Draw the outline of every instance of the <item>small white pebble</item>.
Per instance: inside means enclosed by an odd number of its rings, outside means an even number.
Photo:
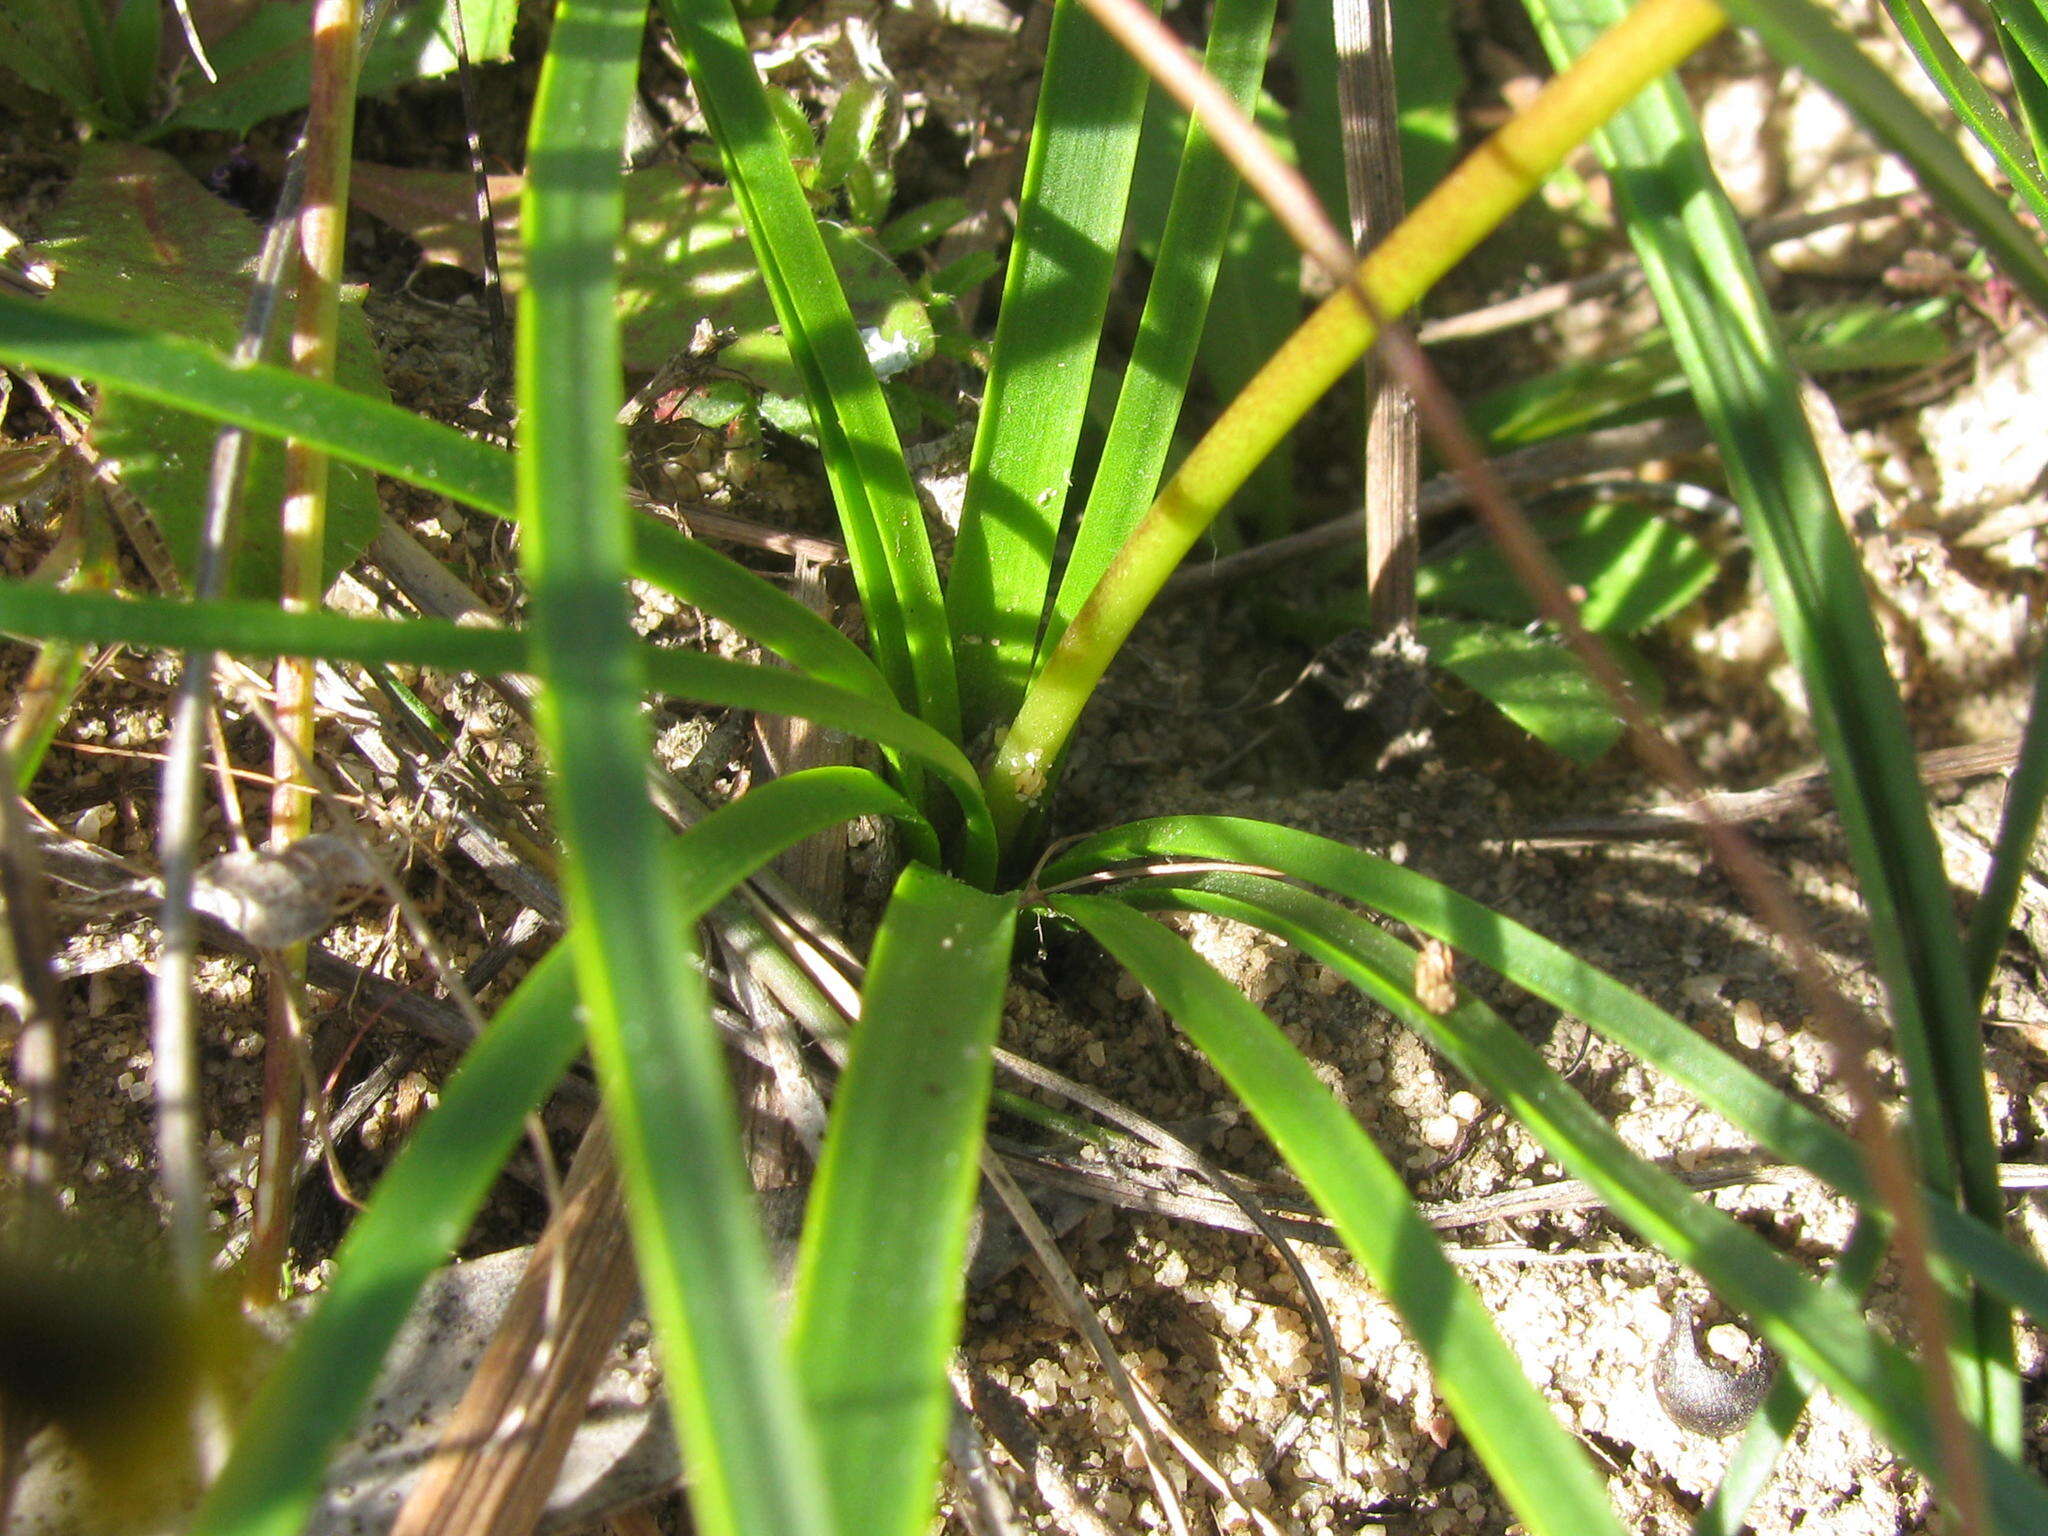
[[[1720,992],[1728,980],[1724,974],[1713,972],[1698,972],[1687,977],[1680,985],[1681,995],[1691,1004],[1701,1007],[1710,1006],[1718,1000]]]
[[[106,833],[116,821],[116,810],[110,803],[100,803],[80,812],[71,822],[71,830],[80,838],[93,844],[102,844]]]
[[[1736,1004],[1732,1012],[1737,1041],[1746,1048],[1755,1049],[1763,1044],[1766,1031],[1765,1021],[1758,1005],[1753,1000],[1745,999]]]

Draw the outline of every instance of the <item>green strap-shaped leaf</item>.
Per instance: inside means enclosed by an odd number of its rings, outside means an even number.
[[[946,600],[960,672],[964,722],[970,736],[1009,718],[1029,676],[1101,334],[1135,158],[1146,87],[1146,74],[1075,0],[1057,0],[998,321]]]
[[[504,518],[513,516],[515,495],[512,455],[383,401],[264,365],[236,366],[220,351],[184,337],[140,331],[61,313],[47,305],[0,295],[0,359],[122,388],[131,394],[272,437],[295,437],[328,453]],[[633,521],[631,572],[720,618],[801,669],[877,698],[889,697],[871,661],[831,624],[757,575],[687,536],[643,517]]]
[[[1411,1336],[1431,1362],[1439,1389],[1509,1504],[1532,1532],[1590,1536],[1621,1531],[1590,1462],[1556,1420],[1498,1334],[1485,1305],[1451,1263],[1390,1163],[1272,1022],[1166,929],[1121,904],[1104,898],[1058,897],[1048,907],[1080,924],[1146,987],[1254,1115],[1377,1286],[1399,1310]]]
[[[1842,522],[1748,250],[1683,94],[1668,80],[1646,91],[1595,136],[1638,255],[1704,418],[1716,438],[1786,646],[1800,671],[1869,918],[1872,949],[1887,991],[1897,1052],[1905,1069],[1913,1144],[1925,1178],[1995,1230],[2004,1220],[1978,1019],[1964,973],[1961,938],[1902,706],[1875,624],[1858,553]],[[2010,1317],[1994,1298],[1973,1301],[1964,1392],[1966,1411],[2016,1447],[2019,1405]],[[1532,19],[1561,67],[1623,13],[1623,0],[1527,0]],[[1797,14],[1803,0],[1775,9]]]
[[[133,394],[274,437],[295,437],[326,452],[501,515],[509,515],[513,501],[511,455],[388,403],[265,364],[235,365],[221,351],[191,339],[69,315],[38,301],[0,294],[0,355],[9,362],[124,388]]]
[[[1795,65],[1839,98],[1871,135],[1906,161],[1931,197],[1981,240],[1989,254],[2038,307],[2048,308],[2048,252],[2008,211],[2004,202],[1969,166],[1950,134],[1934,123],[1883,70],[1864,55],[1829,12],[1810,0],[1720,0],[1730,17],[1756,32],[1777,59]]]
[[[847,766],[831,766],[799,771],[762,782],[742,797],[718,808],[683,834],[676,844],[677,879],[695,919],[707,912],[743,880],[784,851],[817,832],[864,816],[887,816],[897,821],[915,858],[936,858],[936,840],[929,825],[907,799],[869,770]]]
[[[1956,114],[1989,151],[2038,219],[2048,219],[2048,182],[2030,146],[1984,84],[1961,57],[1922,0],[1885,0],[1885,6],[1900,34]]]
[[[1611,1211],[1640,1235],[1701,1274],[1723,1298],[1744,1311],[1775,1350],[1809,1368],[1905,1456],[1934,1478],[1943,1472],[1941,1444],[1921,1374],[1904,1353],[1869,1328],[1855,1296],[1811,1282],[1746,1227],[1693,1195],[1675,1176],[1639,1158],[1581,1097],[1485,1003],[1467,993],[1442,1014],[1430,1011],[1413,993],[1418,953],[1367,920],[1313,893],[1265,877],[1224,874],[1129,891],[1133,903],[1185,906],[1254,924],[1313,955],[1388,1008],[1515,1115],[1571,1174],[1593,1186]],[[2048,1490],[2014,1459],[1979,1442],[1990,1499],[2004,1530],[2048,1529]]]
[[[1191,118],[1138,331],[1089,496],[1038,647],[1040,656],[1055,643],[1155,495],[1207,318],[1209,302],[1236,207],[1239,178],[1208,134]],[[1243,111],[1253,110],[1270,42],[1274,10],[1273,0],[1220,0],[1213,14],[1204,68]]]
[[[333,1277],[245,1416],[228,1464],[194,1525],[195,1536],[285,1536],[300,1530],[319,1490],[328,1452],[356,1419],[389,1345],[425,1280],[457,1247],[526,1116],[567,1067],[583,1043],[567,949],[557,947],[539,963],[505,1003],[442,1092],[441,1101],[388,1169],[336,1255]],[[711,814],[676,840],[669,851],[675,887],[685,893],[685,919],[693,922],[786,848],[819,830],[859,815],[915,816],[903,798],[864,770],[832,767],[774,779]]]
[[[249,656],[307,655],[372,664],[413,664],[486,675],[538,670],[526,632],[472,628],[435,620],[366,620],[329,613],[290,614],[268,605],[224,600],[204,605],[162,598],[126,599],[103,593],[57,591],[37,583],[0,582],[0,630],[29,637],[169,649],[200,647]],[[994,832],[978,778],[959,747],[895,705],[793,672],[642,643],[637,652],[646,687],[680,697],[762,712],[802,717],[875,743],[931,769],[957,800],[962,820],[961,867],[971,879],[987,880],[995,869]]]
[[[1214,816],[1187,816],[1132,823],[1084,840],[1051,861],[1038,879],[1048,887],[1117,865],[1158,856],[1218,859],[1276,869],[1412,925],[1578,1019],[1675,1081],[1762,1146],[1808,1169],[1869,1210],[1879,1210],[1857,1148],[1844,1132],[1776,1090],[1679,1020],[1561,946],[1427,876],[1333,840],[1260,821]],[[1923,1207],[1938,1244],[1957,1264],[2041,1321],[2048,1324],[2048,1273],[2000,1234],[1931,1196]]]
[[[536,965],[504,1004],[443,1090],[440,1102],[402,1149],[335,1255],[333,1273],[319,1301],[243,1416],[231,1457],[194,1518],[192,1536],[298,1536],[316,1500],[329,1452],[355,1421],[387,1350],[425,1280],[456,1249],[525,1120],[583,1045],[567,953],[559,947]]]
[[[535,718],[550,760],[572,954],[589,1042],[612,1127],[639,1271],[690,1476],[690,1500],[698,1525],[713,1536],[821,1536],[833,1530],[817,1444],[770,1309],[770,1270],[740,1149],[738,1124],[692,924],[663,862],[664,837],[644,789],[651,744],[641,707],[646,684],[631,625],[622,433],[616,420],[622,388],[615,264],[624,211],[619,168],[646,17],[645,0],[561,0],[534,102],[522,223],[529,276],[517,323],[518,483],[522,567],[532,598],[531,644],[543,686]]]
[[[903,872],[877,934],[847,1066],[837,1088],[800,1252],[790,1348],[825,1450],[828,1481],[842,1531],[913,1536],[927,1527],[949,1407],[947,1363],[962,1320],[968,1230],[990,1084],[991,1054],[1002,1015],[1017,907],[1014,895],[986,895],[914,863]]]
[[[469,628],[438,619],[368,620],[329,612],[288,613],[270,604],[228,598],[202,603],[159,597],[124,597],[102,592],[65,592],[29,582],[0,581],[0,630],[23,637],[163,649],[203,648],[250,656],[307,655],[372,664],[410,664],[489,675],[530,669],[529,646],[522,631]]]
[[[2030,868],[2044,801],[2048,796],[2048,652],[2039,658],[2020,750],[2010,776],[1990,870],[1968,924],[1966,944],[1969,995],[1982,1007],[2008,933],[2021,882]]]
[[[898,696],[937,729],[959,740],[960,726],[953,660],[936,569],[922,514],[889,410],[865,351],[728,0],[661,0],[718,149],[792,357],[804,383],[877,658]]]

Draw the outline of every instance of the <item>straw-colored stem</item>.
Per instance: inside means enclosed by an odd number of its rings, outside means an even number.
[[[308,172],[300,228],[292,365],[306,377],[329,381],[335,376],[339,297],[362,13],[361,0],[318,0],[313,15],[313,72],[307,131]],[[270,996],[263,1115],[247,1288],[253,1300],[276,1296],[288,1238],[303,1099],[294,992],[304,981],[305,952],[302,944],[282,955]],[[325,452],[295,440],[286,444],[281,553],[283,606],[289,611],[313,611],[322,601],[329,462]],[[283,727],[273,757],[271,845],[285,847],[309,833],[313,798],[297,767],[312,754],[315,720],[311,658],[280,658],[274,674],[277,713]]]
[[[1451,173],[1358,268],[1356,284],[1370,301],[1370,312],[1349,287],[1333,295],[1296,331],[1209,430],[1140,522],[1035,679],[987,774],[990,804],[1004,838],[1009,838],[1043,791],[1086,701],[1116,652],[1179,562],[1246,477],[1326,390],[1358,361],[1377,335],[1369,314],[1401,314],[1526,199],[1554,168],[1653,79],[1674,68],[1718,31],[1727,18],[1711,0],[1646,0]]]

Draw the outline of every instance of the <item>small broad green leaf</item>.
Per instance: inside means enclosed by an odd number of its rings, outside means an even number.
[[[623,357],[628,369],[650,373],[693,351],[700,325],[708,323],[722,343],[716,363],[758,389],[796,398],[803,391],[730,188],[691,183],[672,164],[660,163],[625,176],[626,225],[619,270]],[[928,359],[934,344],[931,320],[892,261],[864,235],[843,225],[821,221],[819,228],[877,373],[885,377]],[[482,246],[475,222],[473,182],[467,174],[358,165],[351,190],[355,204],[420,242],[424,259],[482,273]],[[490,178],[501,273],[510,292],[522,291],[526,277],[516,218],[523,177]]]
[[[1467,419],[1495,451],[1677,411],[1691,396],[1691,387],[1668,337],[1659,329],[1619,356],[1568,365],[1488,392],[1468,407]],[[1905,307],[1860,303],[1829,306],[1785,317],[1788,353],[1797,369],[1814,374],[1928,367],[1948,355],[1952,343],[1938,321],[1952,305],[1945,297]]]
[[[1586,590],[1580,617],[1590,630],[1630,635],[1671,616],[1699,596],[1717,572],[1719,562],[1696,539],[1648,507],[1626,502],[1602,504],[1566,515],[1537,519],[1534,526],[1550,543],[1552,555],[1567,580]],[[1533,605],[1497,550],[1488,543],[1461,550],[1422,566],[1417,579],[1417,597],[1426,606],[1516,625],[1536,618]]]
[[[96,125],[108,122],[82,7],[52,0],[6,0],[0,7],[0,59],[20,83],[56,98],[62,105]]]
[[[78,172],[50,220],[43,252],[59,275],[49,304],[69,314],[116,322],[147,314],[153,325],[224,348],[232,347],[240,330],[259,245],[257,229],[245,216],[208,192],[167,155],[139,146],[106,141],[86,148]],[[111,387],[105,391],[91,431],[94,447],[119,466],[123,482],[155,516],[185,577],[192,576],[216,427],[198,417]],[[279,591],[279,530],[275,511],[282,494],[282,445],[261,440],[253,444],[230,586],[239,594],[270,597]],[[331,470],[325,568],[330,576],[346,567],[374,535],[378,509],[373,475],[338,461]],[[345,301],[340,319],[337,383],[365,397],[387,399],[358,298]]]
[[[860,163],[874,164],[882,130],[888,118],[891,103],[888,89],[878,82],[862,76],[847,86],[834,107],[819,149],[817,185],[823,190],[836,190],[844,185]]]
[[[785,150],[806,188],[816,183],[818,148],[816,134],[803,107],[789,91],[770,86],[765,93],[770,112]]]
[[[1567,648],[1552,636],[1492,624],[1425,618],[1417,629],[1433,663],[1448,671],[1545,744],[1577,761],[1591,761],[1605,752],[1619,736],[1623,726],[1605,695]]]
[[[876,243],[891,256],[900,256],[933,243],[968,216],[969,208],[962,198],[946,197],[923,203],[895,217],[876,232]]]
[[[663,402],[668,416],[686,418],[708,428],[721,429],[742,421],[756,406],[755,394],[742,381],[730,378],[716,378],[695,383],[676,391]],[[750,439],[759,434],[756,427],[746,433]]]
[[[198,82],[165,125],[174,128],[215,129],[239,134],[265,119],[303,107],[309,98],[311,5],[302,3],[273,3],[257,7],[243,24],[208,47],[219,78],[215,83]],[[455,29],[450,13],[455,0],[425,0],[414,5],[393,7],[363,63],[359,94],[374,96],[405,82],[444,76],[457,68]],[[472,63],[507,59],[518,0],[460,0],[467,46]]]

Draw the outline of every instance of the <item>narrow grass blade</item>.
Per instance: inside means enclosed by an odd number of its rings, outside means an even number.
[[[684,892],[689,921],[697,921],[742,882],[784,851],[817,832],[866,816],[885,816],[897,821],[915,858],[937,852],[934,834],[916,807],[870,770],[841,765],[798,771],[759,783],[743,796],[717,808],[675,840],[672,856],[675,880]]]
[[[235,365],[218,349],[183,337],[128,328],[65,314],[41,302],[0,295],[0,356],[15,364],[121,387],[134,395],[273,437],[296,437],[335,455],[465,502],[506,514],[513,504],[511,455],[390,404],[266,364]]]
[[[1964,977],[1961,938],[1896,684],[1885,661],[1856,549],[1847,536],[1739,225],[1710,168],[1696,122],[1676,85],[1663,81],[1613,118],[1596,138],[1643,267],[1743,512],[1784,642],[1801,674],[1867,909],[1872,949],[1889,998],[1896,1047],[1905,1069],[1913,1142],[1923,1176],[1995,1230],[2004,1218],[1978,1020]],[[2016,1446],[2019,1408],[2010,1316],[1988,1296],[1975,1301],[1965,1353],[1973,1358],[1970,1414]],[[1532,19],[1561,67],[1622,11],[1622,0],[1528,0]]]
[[[1275,869],[1396,918],[1439,940],[1583,1022],[1678,1083],[1760,1145],[1808,1169],[1869,1210],[1877,1210],[1858,1150],[1845,1133],[1784,1095],[1680,1021],[1558,944],[1423,875],[1330,839],[1264,822],[1216,816],[1189,816],[1134,823],[1083,840],[1050,862],[1038,877],[1045,888],[1124,864],[1162,856],[1226,860]],[[2048,1272],[1996,1232],[1930,1195],[1924,1209],[1941,1247],[1959,1266],[2048,1324]]]
[[[648,685],[677,696],[809,719],[901,753],[930,768],[956,799],[962,820],[959,866],[964,877],[979,884],[994,878],[995,842],[992,820],[971,763],[952,742],[906,711],[793,673],[672,649],[652,649],[644,653]]]
[[[964,723],[970,736],[1009,717],[1029,675],[1092,376],[1135,159],[1147,83],[1143,71],[1085,11],[1079,0],[1057,0],[988,377],[947,594],[947,609],[960,666]]]
[[[539,963],[500,1010],[444,1090],[440,1102],[379,1182],[369,1205],[345,1238],[323,1297],[261,1389],[240,1430],[229,1463],[201,1510],[194,1536],[284,1536],[299,1531],[318,1491],[327,1452],[355,1420],[390,1343],[426,1278],[458,1245],[525,1119],[584,1043],[568,950],[559,946]],[[672,843],[668,855],[676,888],[689,892],[686,921],[702,915],[777,854],[815,831],[862,814],[904,817],[915,841],[918,821],[903,798],[864,770],[833,767],[772,780],[711,814]]]
[[[827,619],[754,573],[688,536],[649,519],[635,517],[632,526],[631,572],[727,624],[803,672],[893,707],[898,702],[871,659]]]
[[[167,649],[201,647],[245,656],[311,655],[366,664],[411,664],[486,675],[539,671],[529,636],[521,631],[479,629],[436,620],[367,620],[330,613],[294,614],[263,604],[222,600],[207,605],[162,598],[123,598],[100,593],[58,591],[35,583],[0,582],[0,630],[28,637]],[[797,673],[641,643],[635,649],[647,686],[671,695],[757,711],[802,717],[874,742],[933,771],[958,802],[962,821],[961,867],[975,880],[991,879],[995,865],[994,829],[972,764],[952,741],[893,704]]]
[[[644,688],[625,585],[630,543],[625,517],[615,256],[624,215],[619,167],[646,16],[644,0],[561,0],[534,102],[522,223],[529,283],[517,316],[518,493],[535,660],[544,686],[535,716],[552,765],[569,935],[588,1036],[612,1125],[644,1295],[666,1366],[666,1387],[692,1474],[689,1498],[699,1525],[713,1536],[801,1536],[832,1531],[817,1445],[769,1308],[770,1272],[739,1145],[736,1115],[688,913],[665,868],[662,833],[644,790],[650,740],[640,709]]]
[[[1139,328],[1089,496],[1038,648],[1041,655],[1057,640],[1154,496],[1180,411],[1238,200],[1238,176],[1198,123],[1190,122]],[[1271,37],[1274,0],[1221,0],[1213,13],[1205,68],[1240,107],[1250,112],[1256,98]]]
[[[1734,20],[1755,31],[1778,60],[1798,67],[1839,98],[1873,137],[1907,161],[1926,191],[1965,227],[1973,231],[1998,266],[2040,307],[2048,310],[2048,258],[2039,241],[2012,217],[2001,198],[1974,173],[1947,132],[1935,125],[1883,70],[1866,57],[1827,11],[1810,0],[1725,0],[1724,8]]]
[[[214,348],[178,336],[138,331],[62,314],[46,305],[0,295],[0,356],[14,363],[82,378],[272,437],[300,439],[329,453],[504,518],[513,516],[515,495],[512,455],[396,406],[266,365],[236,365]],[[884,692],[872,662],[830,624],[753,573],[672,529],[638,518],[633,525],[632,572],[737,627],[792,664],[861,692]]]
[[[1260,362],[1283,344],[1301,314],[1301,255],[1270,210],[1258,199],[1240,197],[1199,348],[1198,365],[1210,392],[1219,399],[1233,399],[1255,375]],[[1296,437],[1283,436],[1232,497],[1232,528],[1212,531],[1212,539],[1220,550],[1230,534],[1240,532],[1249,539],[1277,539],[1293,529],[1301,508],[1295,488]],[[1267,97],[1258,120],[1266,127],[1279,109]]]
[[[2009,779],[1990,871],[1969,919],[1965,942],[1968,993],[1981,1010],[2007,935],[2021,883],[2030,868],[2044,800],[2048,795],[2048,652],[2039,661],[2018,756]]]
[[[226,599],[203,603],[154,596],[126,597],[100,592],[67,592],[28,582],[0,581],[0,630],[25,637],[170,650],[202,648],[249,656],[310,655],[370,663],[419,665],[488,675],[528,669],[530,655],[525,635],[517,631],[475,629],[436,619],[370,620],[324,612],[297,614],[260,602]]]
[[[995,1039],[1002,1015],[1017,908],[1014,895],[985,895],[915,863],[903,872],[877,934],[847,1066],[837,1088],[800,1251],[790,1349],[825,1450],[827,1475],[841,1530],[885,1536],[913,1536],[927,1527],[950,1401],[946,1367],[962,1321],[967,1244]]]
[[[2048,77],[2048,12],[2038,0],[1989,0],[1989,7],[1996,19],[2001,33],[2001,44],[2007,46],[2007,52],[2017,51],[2037,78]]]
[[[556,948],[520,983],[445,1086],[440,1102],[402,1149],[335,1255],[333,1272],[321,1298],[259,1390],[238,1430],[231,1457],[193,1520],[192,1536],[297,1536],[317,1498],[328,1453],[354,1421],[375,1380],[387,1347],[428,1276],[459,1244],[527,1117],[583,1045],[567,951]]]
[[[1953,110],[1990,153],[2038,219],[2048,220],[2048,182],[2032,150],[1995,98],[1961,57],[1922,0],[1883,0],[1898,31]]]
[[[1639,1158],[1548,1064],[1487,1005],[1467,994],[1442,1014],[1429,1011],[1413,993],[1418,953],[1369,921],[1326,899],[1264,876],[1212,875],[1166,888],[1136,887],[1127,899],[1183,904],[1256,925],[1313,955],[1395,1013],[1469,1078],[1501,1101],[1572,1175],[1595,1187],[1612,1213],[1644,1238],[1702,1275],[1724,1299],[1743,1311],[1774,1349],[1812,1370],[1896,1449],[1932,1476],[1941,1472],[1941,1449],[1921,1374],[1903,1352],[1871,1330],[1854,1298],[1811,1282],[1753,1232],[1696,1196],[1671,1174]],[[2037,1530],[2048,1521],[2048,1490],[2015,1459],[1980,1439],[1978,1445],[1992,1505],[2010,1530]]]
[[[1175,568],[1260,460],[1369,346],[1377,333],[1373,316],[1402,314],[1448,269],[1533,192],[1543,177],[1646,82],[1673,67],[1719,30],[1727,18],[1710,0],[1643,0],[1578,66],[1549,83],[1513,119],[1469,156],[1359,266],[1354,276],[1368,304],[1348,286],[1319,307],[1266,364],[1181,463],[1033,678],[986,774],[992,811],[1006,839],[1025,821],[1064,754],[1069,735],[1108,664]]]
[[[1532,1532],[1583,1535],[1621,1530],[1589,1461],[1557,1422],[1495,1330],[1485,1305],[1449,1261],[1392,1166],[1346,1110],[1334,1100],[1277,1026],[1164,928],[1117,902],[1090,897],[1057,897],[1049,909],[1079,924],[1142,982],[1255,1116],[1380,1290],[1391,1300],[1434,1369],[1438,1388],[1507,1501]]]
[[[804,384],[877,658],[897,695],[937,730],[961,739],[952,645],[923,516],[886,401],[866,353],[728,0],[662,0],[662,5],[720,151],[771,301]]]
[[[2044,136],[2044,130],[2048,130],[2048,78],[2020,48],[2010,28],[2001,24],[1997,34],[2001,54],[2012,80],[2013,94],[2037,164],[2048,164],[2048,136]]]

